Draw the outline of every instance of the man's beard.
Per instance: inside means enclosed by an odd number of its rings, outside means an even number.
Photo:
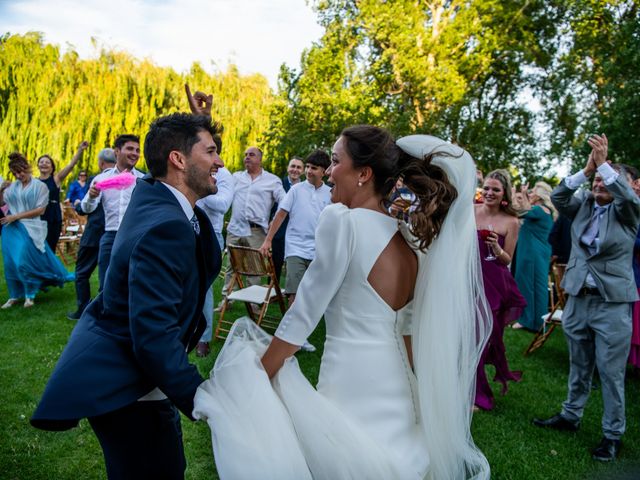
[[[211,175],[208,171],[206,173],[197,171],[195,168],[187,168],[185,182],[188,187],[196,194],[199,199],[217,193],[218,189],[216,184],[211,184],[209,179]]]

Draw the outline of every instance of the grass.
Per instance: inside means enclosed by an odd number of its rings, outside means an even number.
[[[576,434],[548,431],[532,426],[531,419],[536,416],[548,416],[557,412],[566,394],[568,359],[566,345],[561,331],[557,330],[542,349],[527,358],[521,355],[531,338],[529,333],[507,329],[505,337],[511,368],[524,371],[523,381],[511,385],[506,397],[497,396],[495,410],[474,415],[473,433],[476,444],[483,450],[491,465],[493,479],[593,479],[640,478],[640,379],[627,377],[627,428],[621,458],[613,464],[601,464],[591,460],[589,451],[601,438],[600,422],[602,411],[600,391],[596,389],[588,402],[581,429]],[[104,464],[100,448],[86,420],[81,421],[79,427],[66,432],[45,432],[32,428],[28,422],[51,371],[74,325],[64,315],[75,308],[75,293],[72,283],[61,289],[53,289],[38,296],[34,308],[27,310],[17,307],[0,311],[0,478],[7,480],[20,479],[105,479]],[[216,479],[209,429],[205,422],[191,422],[183,418],[184,443],[188,466],[185,478],[195,480]],[[297,355],[303,370],[314,384],[317,378],[322,348],[316,352]],[[213,354],[203,360],[191,354],[191,361],[197,365],[202,375],[207,377],[222,344],[213,343]],[[320,348],[325,334],[322,323],[311,337],[312,343]],[[0,280],[0,302],[8,297],[4,282]],[[241,307],[233,306],[235,316],[242,313]],[[494,393],[500,389],[495,384]]]

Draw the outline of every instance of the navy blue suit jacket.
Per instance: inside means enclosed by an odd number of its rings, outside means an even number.
[[[196,236],[192,226],[175,197],[164,185],[149,178],[138,182],[116,237],[104,289],[86,309],[73,332],[53,372],[31,421],[32,426],[50,430],[62,430],[76,426],[79,419],[104,414],[132,403],[157,387],[186,415],[192,418],[193,398],[202,378],[195,367],[188,362],[187,352],[194,348],[206,326],[202,311],[205,293],[220,269],[221,254],[210,223],[203,211],[196,207],[195,211],[200,223],[200,235]]]

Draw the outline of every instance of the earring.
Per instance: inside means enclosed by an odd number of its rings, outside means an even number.
[[[359,181],[358,183],[358,187],[360,187],[364,184],[363,183]]]
[[[508,202],[504,200],[502,201],[501,202],[501,206],[506,207],[508,204]]]

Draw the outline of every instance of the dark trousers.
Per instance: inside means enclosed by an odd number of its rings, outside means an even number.
[[[54,253],[55,254],[57,244],[59,240],[61,234],[62,222],[60,221],[56,221],[54,222],[47,222],[47,231],[46,242]]]
[[[99,246],[81,246],[78,251],[75,272],[75,282],[77,302],[77,309],[78,313],[82,313],[90,301],[91,297],[90,278],[98,263],[99,250]]]
[[[285,237],[283,236],[279,238],[274,238],[272,241],[272,259],[276,275],[279,281],[284,261],[285,247]]]
[[[103,451],[107,475],[110,480],[145,479],[165,480],[184,479],[186,464],[183,447],[179,412],[168,399],[160,401],[140,401],[106,414],[88,419],[98,439]]]
[[[107,231],[101,236],[100,243],[98,260],[99,280],[99,291],[103,291],[104,282],[106,275],[107,269],[109,265],[111,253],[117,231]]]

